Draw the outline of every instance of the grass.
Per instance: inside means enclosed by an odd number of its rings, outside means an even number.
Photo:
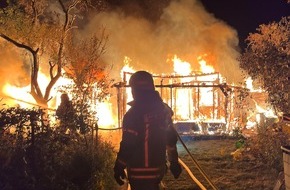
[[[220,190],[273,190],[279,172],[275,168],[270,168],[253,157],[244,156],[242,155],[240,160],[234,160],[232,154],[236,149],[235,145],[236,141],[235,139],[217,139],[212,140],[196,140],[188,141],[185,143],[193,157],[212,183]],[[168,190],[195,190],[200,189],[190,178],[184,169],[179,179],[175,180],[169,172],[167,174],[164,179],[164,183]],[[194,163],[180,143],[178,147],[180,157],[187,165],[198,180],[208,189],[213,189],[198,170]]]

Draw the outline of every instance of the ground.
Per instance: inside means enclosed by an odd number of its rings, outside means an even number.
[[[213,189],[224,190],[273,190],[278,178],[279,172],[266,166],[265,164],[258,162],[256,158],[249,156],[240,158],[236,146],[237,139],[226,137],[194,138],[188,138],[182,137],[181,139],[184,144],[192,156],[190,156],[180,141],[178,141],[178,150],[181,160],[188,166],[195,177],[205,188],[209,190]],[[163,183],[167,190],[196,190],[200,189],[195,181],[193,181],[184,168],[183,171],[179,178],[176,181],[168,171],[163,181]],[[120,138],[120,132],[107,133],[107,136],[103,134],[107,139],[109,138],[114,146],[118,146]],[[198,166],[207,177],[207,181],[199,171]],[[119,189],[125,190],[126,188],[123,187]],[[210,185],[211,183],[215,188]]]
[[[216,138],[214,139],[188,140],[184,139],[184,143],[193,157],[189,156],[186,150],[180,142],[178,144],[179,154],[182,161],[189,167],[193,174],[202,185],[207,189],[214,189],[212,186],[220,190],[273,190],[279,173],[273,169],[269,169],[263,163],[257,163],[256,158],[242,159],[239,161],[233,158],[238,154],[233,154],[237,149],[235,145],[237,140],[236,139],[220,138]],[[169,173],[165,176],[164,181],[167,190],[192,190],[201,189],[196,184],[189,176],[184,169],[179,179],[175,180],[173,178]],[[198,168],[200,168],[207,177],[207,179],[200,173]]]

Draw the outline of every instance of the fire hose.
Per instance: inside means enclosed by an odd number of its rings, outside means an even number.
[[[214,190],[218,190],[218,189],[212,182],[203,170],[199,165],[190,152],[185,144],[176,130],[177,136],[179,140],[187,152],[198,169],[199,171],[211,186]],[[202,184],[193,174],[186,164],[179,158],[178,157],[178,161],[187,172],[191,178],[201,189],[202,190],[206,190],[206,188]],[[126,181],[127,187],[128,190],[130,190],[131,189],[129,184],[128,181]],[[164,189],[164,185],[161,181],[161,185]],[[127,177],[127,173],[126,171],[126,175]]]
[[[197,178],[193,175],[191,171],[185,163],[179,158],[178,160],[179,162],[182,166],[187,172],[193,181],[199,186],[201,190],[206,190],[206,189]],[[129,185],[127,174],[127,170],[125,170],[126,178],[124,181],[125,183],[124,185],[126,190],[131,190],[130,183]],[[161,182],[161,188],[165,190],[166,188],[162,181]]]
[[[175,131],[177,134],[177,136],[179,140],[192,160],[199,171],[207,181],[214,190],[218,190],[218,189],[212,182],[200,166],[194,158],[181,138],[177,131],[175,129]],[[186,169],[188,173],[191,177],[193,176],[190,170],[189,169],[184,167],[184,165],[186,166],[179,158],[179,163]],[[202,185],[201,187],[198,182],[197,184],[203,189],[205,187]],[[195,182],[197,181],[195,180],[194,180]]]
[[[214,190],[218,190],[218,189],[211,181],[206,174],[199,165],[190,152],[185,144],[176,130],[175,131],[179,140],[194,163],[198,169],[199,171],[204,177]],[[189,174],[193,181],[195,181],[199,187],[203,190],[207,189],[194,177],[194,176],[190,170],[183,161],[179,158],[179,162],[187,172]],[[21,100],[8,96],[7,97],[9,98],[26,103],[32,105],[38,106],[41,107],[40,105],[35,104]],[[47,109],[55,111],[54,109],[46,108]]]
[[[191,178],[201,189],[202,190],[206,190],[206,189],[202,184],[199,180],[198,182],[198,179],[193,175],[191,171],[185,163],[179,158],[178,161],[183,167],[187,172]]]

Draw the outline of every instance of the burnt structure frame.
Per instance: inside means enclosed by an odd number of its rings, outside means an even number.
[[[198,97],[201,88],[213,88],[212,92],[213,94],[213,98],[218,98],[218,105],[213,104],[212,107],[213,112],[217,111],[218,108],[224,110],[223,117],[224,122],[225,126],[227,126],[232,121],[233,117],[231,117],[231,112],[233,112],[234,106],[234,102],[232,97],[235,96],[236,89],[243,88],[238,86],[229,85],[225,82],[221,82],[220,74],[217,72],[213,73],[196,73],[188,75],[152,75],[155,82],[155,88],[160,94],[163,99],[164,95],[164,89],[169,89],[170,94],[170,98],[169,106],[176,112],[176,105],[173,101],[177,97],[173,98],[175,94],[176,97],[176,89],[182,89],[187,88],[196,89]],[[132,72],[123,72],[123,81],[116,83],[112,86],[117,89],[117,99],[118,127],[120,128],[122,123],[122,119],[126,111],[127,98],[126,89],[131,87],[127,84],[128,75],[132,75]],[[175,83],[163,84],[164,79],[168,79],[196,78],[200,77],[209,76],[212,75],[216,75],[217,79],[214,81],[209,81],[195,80],[188,82],[181,82]],[[222,99],[224,100],[220,101],[220,97],[215,97],[215,89],[219,89],[221,93],[218,93],[223,95]],[[199,107],[199,97],[196,98],[197,107]],[[218,112],[216,117],[220,119],[222,114]],[[160,83],[158,85],[155,79],[160,79]],[[178,117],[177,119],[175,115],[173,120],[178,121]],[[214,118],[209,119],[214,121]],[[213,84],[207,84],[211,82]],[[227,131],[228,127],[226,127],[226,128]]]

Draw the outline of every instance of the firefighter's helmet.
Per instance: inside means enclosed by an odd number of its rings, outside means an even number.
[[[155,89],[152,75],[149,73],[145,71],[136,71],[131,77],[129,81],[129,86],[134,89],[147,90],[153,90]]]
[[[67,93],[63,93],[60,98],[61,98],[61,101],[64,102],[68,102],[69,101],[69,97]]]

